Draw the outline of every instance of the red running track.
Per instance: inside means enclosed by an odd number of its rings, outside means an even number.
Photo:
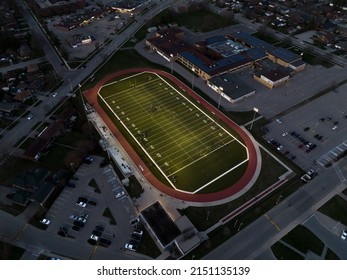
[[[149,182],[153,186],[163,193],[167,195],[183,201],[198,202],[212,202],[224,199],[237,193],[245,187],[253,177],[257,166],[257,155],[256,150],[252,141],[244,131],[236,124],[214,107],[199,96],[191,89],[169,73],[158,70],[146,68],[137,68],[133,69],[129,69],[118,72],[105,77],[93,88],[83,93],[91,105],[92,104],[96,111],[122,146],[127,152],[137,166],[141,165],[144,170],[142,171],[143,175]],[[97,96],[99,89],[105,84],[116,77],[127,74],[137,73],[140,72],[149,72],[156,73],[167,78],[173,82],[195,99],[205,106],[208,110],[212,112],[241,136],[248,149],[249,155],[249,159],[247,169],[241,178],[234,184],[221,191],[207,194],[192,194],[180,192],[175,190],[171,187],[164,184],[155,177],[134,150],[107,115],[98,103]]]

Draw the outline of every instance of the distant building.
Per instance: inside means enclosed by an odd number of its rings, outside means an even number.
[[[85,0],[27,0],[27,3],[36,14],[41,17],[48,17],[56,15],[67,14],[68,14],[72,13],[78,9],[85,8],[86,4]]]
[[[116,0],[109,3],[108,6],[117,11],[123,13],[128,13],[132,12],[136,9],[142,6],[148,2],[150,1],[146,0],[131,0],[133,1],[125,0]]]

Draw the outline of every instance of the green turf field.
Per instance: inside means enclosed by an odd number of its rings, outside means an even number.
[[[248,157],[247,148],[233,135],[234,131],[227,130],[202,110],[197,101],[191,101],[184,94],[158,75],[153,73],[140,73],[105,85],[99,91],[99,102],[104,103],[133,139],[166,179],[173,188],[188,192],[204,192],[215,182],[233,173],[233,177],[240,178],[247,165]]]

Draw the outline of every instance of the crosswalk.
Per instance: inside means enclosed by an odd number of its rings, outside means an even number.
[[[342,172],[337,163],[334,163],[333,166],[337,175],[341,182],[344,182],[346,180]]]

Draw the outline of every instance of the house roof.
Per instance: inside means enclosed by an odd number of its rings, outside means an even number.
[[[48,127],[41,133],[39,137],[40,139],[44,139],[49,140],[61,134],[61,129],[62,131],[63,126],[62,122],[56,121],[57,122],[50,123]]]
[[[48,170],[42,169],[36,169],[34,170],[30,170],[23,174],[19,175],[12,179],[11,183],[13,185],[26,190],[31,191],[35,190],[38,186],[38,185],[44,181],[49,174],[50,173]]]
[[[23,155],[28,158],[34,159],[49,143],[49,140],[45,139],[38,139],[34,141],[33,141],[26,150]]]

